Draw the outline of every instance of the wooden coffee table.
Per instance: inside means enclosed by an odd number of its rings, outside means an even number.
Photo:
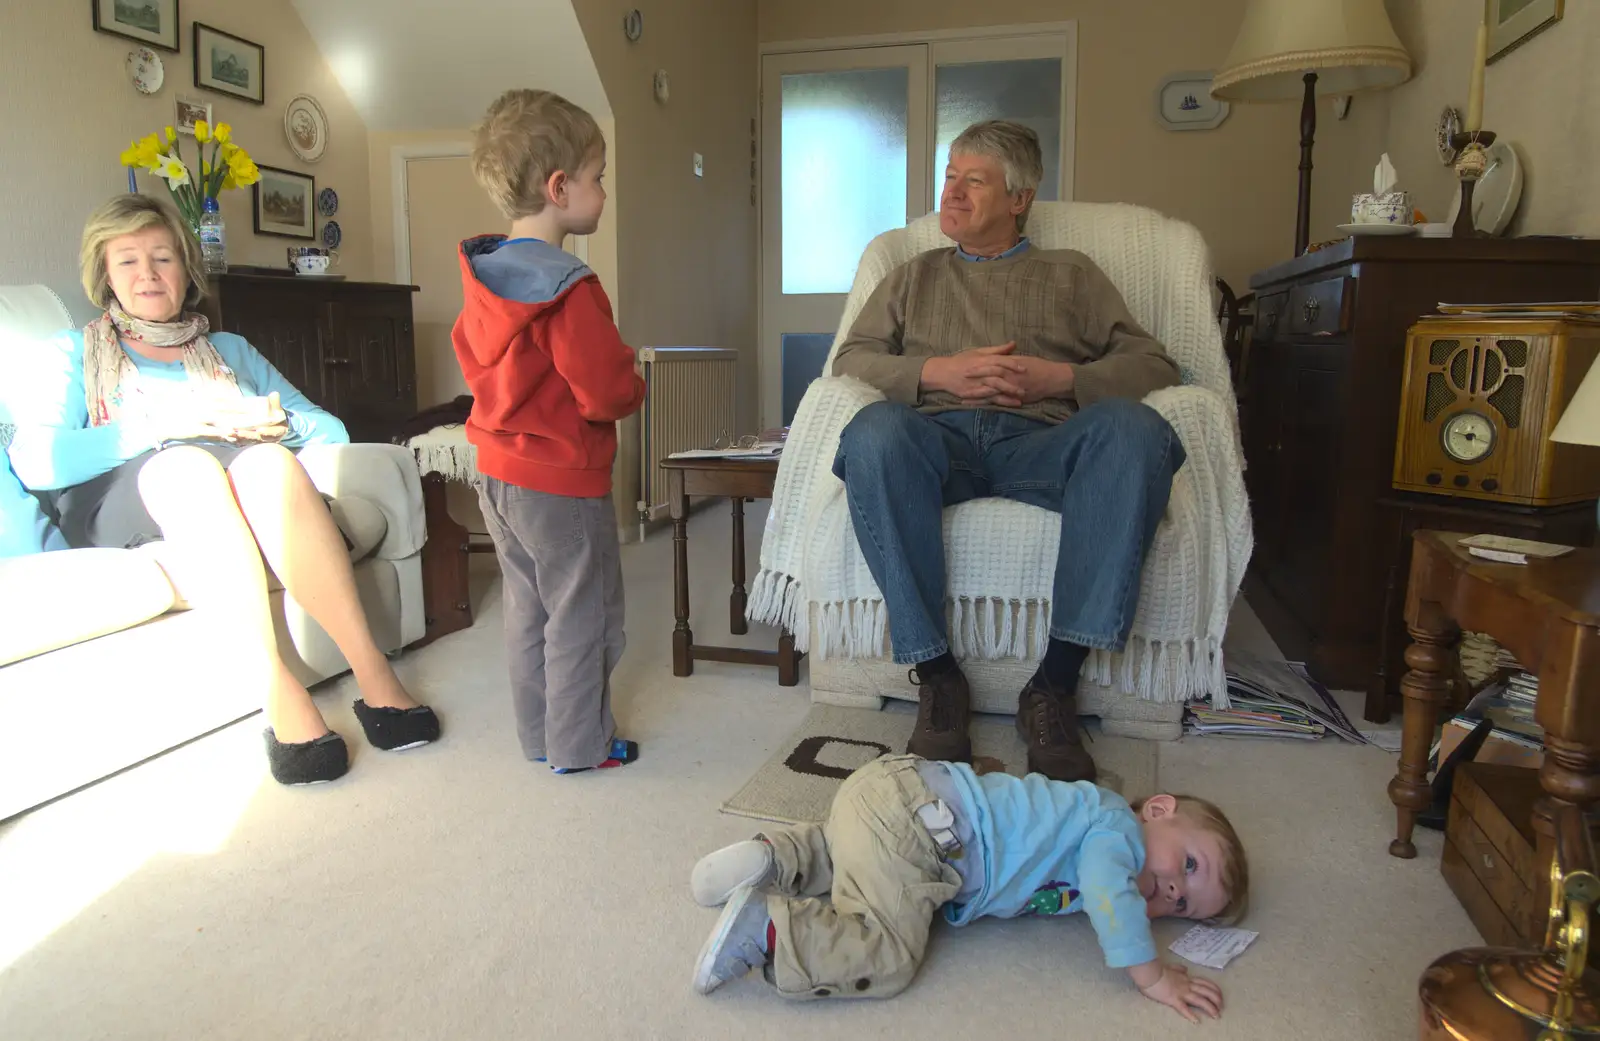
[[[777,459],[735,460],[712,458],[668,458],[660,464],[668,473],[670,515],[673,520],[675,616],[673,639],[673,675],[681,677],[692,675],[695,659],[777,667],[780,686],[796,686],[801,655],[796,652],[792,633],[781,631],[776,651],[696,645],[691,627],[687,550],[689,503],[691,496],[728,498],[732,505],[732,589],[729,607],[729,632],[740,635],[747,633],[745,573],[744,505],[747,500],[771,498],[778,469]]]
[[[1413,643],[1405,652],[1403,737],[1399,769],[1387,790],[1397,809],[1397,838],[1389,845],[1392,856],[1415,857],[1411,837],[1417,814],[1432,802],[1426,767],[1437,718],[1447,700],[1451,652],[1458,627],[1489,634],[1540,679],[1535,718],[1545,731],[1545,756],[1539,777],[1545,796],[1533,813],[1540,893],[1535,895],[1533,907],[1548,906],[1548,867],[1554,844],[1553,810],[1563,803],[1585,808],[1600,797],[1600,549],[1579,549],[1558,558],[1521,565],[1495,563],[1472,556],[1457,544],[1464,534],[1424,530],[1415,533],[1404,619]]]

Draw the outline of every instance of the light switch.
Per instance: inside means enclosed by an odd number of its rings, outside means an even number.
[[[694,153],[693,160],[693,169],[695,177],[703,177],[703,156],[699,153]]]

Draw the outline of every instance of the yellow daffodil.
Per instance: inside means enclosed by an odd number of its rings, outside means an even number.
[[[211,130],[209,124],[204,120],[198,120],[195,125],[195,132],[196,140],[201,143],[207,143],[211,138]]]
[[[214,137],[217,142],[224,144],[229,143],[231,132],[231,125],[224,123],[219,123],[215,128],[214,133]]]
[[[139,167],[154,170],[163,151],[157,138],[153,135],[149,135],[133,143],[121,154],[122,165]]]
[[[212,172],[212,166],[210,162],[202,159],[202,177],[209,177]]]
[[[221,190],[231,190],[235,189],[239,186],[230,167],[224,176],[221,185]]]
[[[243,152],[240,147],[230,141],[224,141],[221,148],[220,153],[223,159],[230,161],[235,154]]]
[[[176,141],[176,133],[174,127],[169,125],[164,128],[166,140],[169,144]]]
[[[190,183],[189,169],[177,158],[173,156],[162,156],[153,172],[167,181],[170,190],[174,190]]]

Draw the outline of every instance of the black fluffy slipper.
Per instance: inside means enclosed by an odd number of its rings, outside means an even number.
[[[346,773],[349,765],[348,748],[342,737],[333,731],[307,742],[287,744],[278,742],[272,728],[268,727],[264,734],[271,775],[281,784],[288,785],[313,784],[335,780]]]
[[[433,742],[440,736],[440,722],[433,709],[427,706],[419,706],[404,710],[390,707],[372,707],[360,699],[352,703],[354,711],[370,744],[381,750],[398,751]]]

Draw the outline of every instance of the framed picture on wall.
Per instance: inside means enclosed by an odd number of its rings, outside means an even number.
[[[92,13],[93,27],[96,31],[118,36],[172,52],[180,52],[179,11],[179,0],[92,0]]]
[[[224,32],[196,21],[193,26],[194,82],[197,87],[226,94],[257,104],[264,104],[264,50],[262,46]]]
[[[175,115],[173,124],[177,132],[189,136],[194,136],[197,122],[203,120],[214,126],[211,103],[198,98],[179,95],[175,99]]]
[[[1563,18],[1565,0],[1493,0],[1488,62],[1493,63]]]
[[[310,240],[315,240],[315,207],[316,191],[314,178],[298,172],[260,165],[260,179],[253,187],[254,230],[260,234]]]

